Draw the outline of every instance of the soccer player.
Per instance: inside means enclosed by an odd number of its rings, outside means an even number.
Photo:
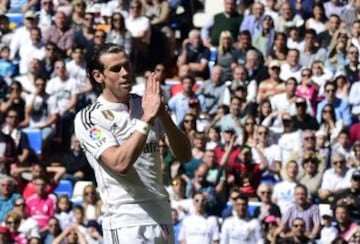
[[[104,243],[174,243],[170,204],[168,195],[162,183],[161,164],[158,142],[166,133],[168,143],[179,161],[186,162],[191,159],[191,148],[189,140],[175,125],[166,111],[160,95],[160,85],[154,74],[150,75],[147,81],[144,96],[140,97],[130,93],[132,81],[132,74],[128,57],[122,48],[114,44],[108,43],[97,48],[88,63],[88,73],[93,82],[101,85],[102,91],[96,102],[83,109],[75,117],[75,132],[83,147],[89,162],[94,169],[99,190],[103,203],[103,209],[104,215],[102,224],[104,236]]]

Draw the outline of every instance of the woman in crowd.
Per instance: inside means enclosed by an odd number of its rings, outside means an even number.
[[[261,29],[261,31],[257,32],[254,37],[252,43],[262,54],[264,57],[268,57],[271,51],[272,46],[273,48],[273,43],[275,34],[274,23],[272,17],[268,15],[266,15],[266,16],[262,18]]]
[[[324,89],[325,83],[329,80],[331,80],[333,76],[332,72],[324,67],[324,65],[323,61],[317,60],[319,61],[314,61],[311,66],[311,75],[312,73],[311,80],[319,87],[318,90],[318,96],[320,97],[324,97]]]
[[[124,47],[126,53],[130,55],[131,47],[131,35],[129,31],[127,31],[125,24],[125,20],[122,14],[118,12],[114,12],[111,17],[111,21],[109,33],[108,31],[107,36],[106,42],[108,43],[109,42],[117,44]]]
[[[321,113],[320,130],[327,134],[328,142],[333,143],[336,139],[341,131],[344,127],[342,120],[338,120],[336,119],[336,115],[334,110],[334,106],[332,104],[328,104],[323,107],[323,109]]]
[[[316,111],[317,101],[318,87],[316,83],[315,83],[311,80],[312,74],[312,73],[311,69],[307,68],[306,68],[301,71],[301,78],[300,85],[297,86],[296,91],[296,95],[304,98],[310,101],[313,111]]]
[[[312,200],[316,200],[317,198],[317,194],[318,190],[320,187],[322,178],[322,174],[318,169],[319,164],[319,160],[316,155],[315,153],[311,152],[306,154],[305,154],[302,161],[302,166],[304,170],[302,174],[299,178],[299,182],[307,187],[308,191],[311,195]]]
[[[21,215],[15,212],[11,212],[9,213],[8,213],[5,219],[5,224],[8,229],[9,229],[12,239],[18,244],[23,244],[27,243],[27,238],[25,234],[20,232],[19,233],[19,228],[21,220]]]
[[[194,159],[202,159],[203,156],[205,151],[205,143],[206,139],[204,134],[202,133],[195,133],[195,135],[192,143],[193,145],[192,151],[192,155]]]
[[[287,36],[285,33],[281,32],[277,32],[274,37],[274,45],[273,49],[268,57],[268,63],[272,60],[277,60],[282,63],[285,62],[287,54],[288,49],[286,43],[287,45]]]
[[[223,78],[225,81],[232,80],[232,70],[236,65],[237,62],[236,57],[234,52],[235,50],[233,46],[234,42],[234,41],[230,32],[228,31],[222,31],[219,38],[219,46],[217,47],[217,51],[216,64],[221,66],[223,68],[224,74],[224,78]]]
[[[326,26],[327,18],[325,14],[325,10],[323,4],[319,2],[320,3],[315,3],[312,14],[314,15],[306,21],[305,25],[306,29],[314,29],[316,32],[316,34],[320,34],[322,32],[326,30]]]
[[[197,131],[196,124],[196,118],[194,115],[190,114],[186,114],[183,120],[179,125],[179,128],[187,135],[191,142],[192,142]]]
[[[243,133],[243,140],[242,145],[254,145],[255,141],[254,135],[255,135],[256,124],[256,119],[252,116],[247,116],[244,122],[243,128],[244,126]]]
[[[101,214],[101,209],[102,203],[94,185],[90,184],[85,187],[83,193],[83,202],[82,206],[83,206],[85,212],[85,216],[87,220],[98,220]]]
[[[328,53],[328,57],[325,62],[325,66],[328,68],[335,74],[335,72],[347,64],[347,60],[346,53],[351,44],[351,36],[349,32],[347,30],[343,29],[338,29],[333,36],[330,44]]]

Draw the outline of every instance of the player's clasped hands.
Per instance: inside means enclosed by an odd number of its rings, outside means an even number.
[[[154,73],[153,73],[148,76],[146,83],[146,85],[144,95],[142,101],[142,107],[144,112],[143,117],[145,121],[152,123],[155,117],[157,116],[160,109],[161,103],[160,86],[159,81],[157,81]]]

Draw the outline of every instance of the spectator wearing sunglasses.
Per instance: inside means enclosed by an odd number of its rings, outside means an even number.
[[[326,170],[324,173],[321,186],[319,190],[319,195],[320,199],[324,200],[328,200],[332,196],[333,196],[347,188],[350,187],[350,180],[352,176],[354,169],[349,169],[346,165],[346,161],[344,155],[340,154],[336,154],[332,156],[332,167]]]
[[[353,172],[350,183],[350,187],[347,188],[337,194],[334,195],[334,199],[332,202],[332,209],[335,209],[336,205],[343,204],[345,204],[349,208],[351,219],[359,223],[360,219],[360,207],[359,209],[360,203],[360,170],[358,169]]]
[[[207,199],[206,194],[200,192],[196,192],[193,197],[193,202],[195,210],[194,213],[184,218],[180,231],[179,235],[179,239],[180,243],[218,243],[220,237],[219,234],[219,227],[215,216],[208,216],[206,213]]]

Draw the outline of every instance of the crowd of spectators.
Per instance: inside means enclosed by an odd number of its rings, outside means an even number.
[[[87,79],[86,63],[96,47],[108,42],[121,44],[129,55],[134,72],[133,92],[142,95],[145,79],[153,71],[160,82],[164,99],[175,122],[189,138],[192,144],[192,161],[179,163],[163,139],[159,144],[164,184],[169,192],[176,243],[360,243],[360,0],[330,0],[326,1],[298,0],[220,0],[224,10],[212,16],[201,27],[192,25],[192,16],[211,0],[0,0],[0,243],[102,243],[101,216],[101,202],[92,171],[77,138],[73,134],[73,122],[76,112],[95,101],[100,88]],[[55,194],[60,181],[69,181],[74,186],[79,182],[86,180],[81,201],[73,201],[72,196]],[[34,130],[40,132],[42,140],[41,153],[35,151],[29,137]],[[22,16],[21,21],[13,22],[15,16]],[[320,206],[329,206],[322,212]]]

